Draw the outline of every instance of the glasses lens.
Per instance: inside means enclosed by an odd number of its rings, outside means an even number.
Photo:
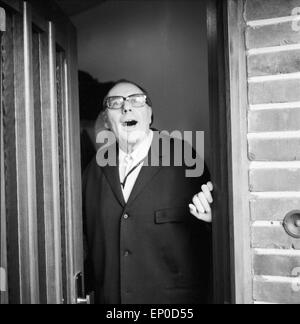
[[[144,107],[147,101],[147,99],[146,95],[142,94],[135,94],[128,97],[127,97],[126,101],[133,107],[140,108],[140,107]],[[123,106],[125,98],[124,98],[121,96],[114,96],[112,97],[108,97],[106,100],[106,104],[107,108],[112,109],[121,109]]]
[[[107,107],[110,109],[118,109],[122,108],[124,100],[123,97],[119,97],[115,96],[117,97],[111,97],[107,98]]]
[[[145,105],[146,101],[146,96],[142,94],[138,94],[134,95],[128,97],[129,103],[132,105],[130,106],[137,107],[143,107]]]

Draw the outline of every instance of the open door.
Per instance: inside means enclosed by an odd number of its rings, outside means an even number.
[[[4,181],[4,160],[3,155],[4,151],[3,144],[4,144],[3,139],[3,112],[0,108],[0,184],[1,188],[0,199],[1,199],[0,206],[0,263],[0,304],[8,303],[7,284],[7,257],[6,250],[7,252],[6,231],[5,205],[5,196],[3,190],[5,182]],[[5,31],[6,27],[6,14],[4,9],[0,7],[0,43],[2,43],[2,36]],[[2,91],[0,91],[0,100],[2,100]],[[2,66],[0,73],[2,76]]]
[[[226,14],[227,12],[226,1],[220,0],[207,0],[207,28],[209,67],[209,83],[210,119],[211,141],[211,170],[212,180],[214,184],[214,197],[215,197],[213,213],[213,300],[215,304],[228,304],[234,302],[234,277],[232,261],[233,250],[232,247],[233,238],[232,234],[231,207],[232,196],[230,194],[230,186],[229,163],[230,150],[228,143],[230,136],[230,131],[228,121],[228,115],[227,90],[226,90],[228,71],[228,64],[226,55],[225,55],[228,44],[228,40],[226,35],[227,21]]]
[[[1,289],[1,303],[77,303],[78,294],[76,288],[82,284],[76,282],[83,271],[83,260],[81,199],[80,139],[76,48],[76,32],[69,20],[52,1],[36,0],[29,1],[7,0],[0,1],[1,49],[1,233],[1,277],[7,284],[5,289]]]

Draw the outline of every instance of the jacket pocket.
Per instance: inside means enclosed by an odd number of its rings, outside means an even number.
[[[187,207],[178,207],[174,208],[171,208],[159,210],[155,212],[155,223],[158,224],[169,223],[173,222],[176,223],[180,222],[184,222],[188,220],[188,211]]]

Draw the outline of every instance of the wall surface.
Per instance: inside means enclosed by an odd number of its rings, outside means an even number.
[[[251,256],[252,301],[258,303],[300,303],[300,240],[287,234],[283,225],[284,218],[290,212],[300,210],[300,66],[300,0],[244,0],[243,20],[244,26],[240,35],[243,45],[247,63],[247,73],[248,99],[246,115],[247,125],[242,140],[247,161],[242,167],[246,169],[247,185],[247,191],[242,199],[249,205],[250,217],[249,221],[243,214],[245,227],[250,227],[249,249]],[[243,237],[244,241],[248,242],[248,237]],[[294,12],[298,14],[295,21]],[[241,218],[240,212],[236,217]],[[240,186],[235,192],[240,191]]]
[[[150,92],[154,106],[155,122],[153,127],[170,131],[175,130],[201,130],[206,132],[206,157],[209,153],[209,120],[208,79],[206,25],[206,10],[205,1],[108,1],[97,7],[72,18],[78,33],[79,68],[88,72],[102,82],[106,82],[126,78],[139,83]]]

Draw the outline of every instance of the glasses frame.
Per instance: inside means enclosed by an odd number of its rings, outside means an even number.
[[[124,105],[126,101],[132,97],[137,96],[143,96],[145,99],[145,104],[146,104],[151,107],[152,105],[150,98],[145,94],[133,94],[126,97],[120,96],[110,96],[105,98],[103,104],[103,105],[106,109],[113,110],[119,110],[124,108]],[[109,98],[122,98],[123,100],[122,106],[119,108],[113,108],[109,107],[107,103]],[[135,108],[142,108],[146,105],[144,105],[140,107],[136,107],[132,106]]]

